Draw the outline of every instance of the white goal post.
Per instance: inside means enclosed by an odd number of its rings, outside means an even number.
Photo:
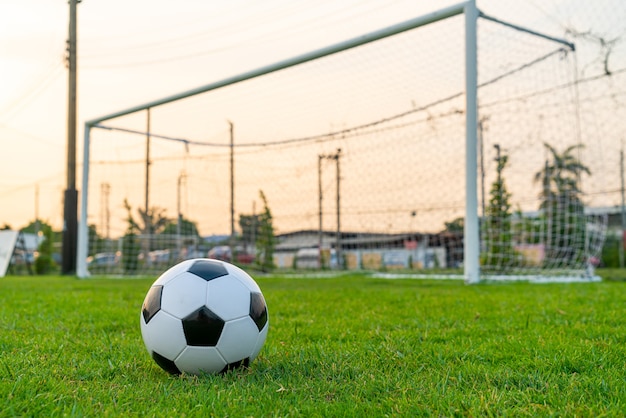
[[[214,91],[219,96],[224,90],[233,89],[246,89],[249,85],[265,77],[284,72],[284,70],[298,68],[316,62],[355,50],[363,46],[386,40],[397,35],[403,35],[411,30],[434,24],[440,24],[453,18],[462,20],[463,30],[456,29],[452,36],[456,36],[455,41],[459,44],[462,36],[464,40],[464,65],[460,67],[448,65],[453,70],[464,74],[462,86],[457,86],[444,92],[442,97],[429,97],[423,100],[431,100],[430,105],[418,104],[414,103],[409,111],[394,109],[399,112],[393,117],[374,115],[369,115],[363,117],[378,118],[374,123],[368,123],[360,119],[355,122],[349,128],[337,130],[327,136],[339,140],[336,144],[336,154],[319,154],[314,156],[319,158],[318,162],[319,176],[320,221],[319,225],[320,243],[319,250],[321,255],[322,243],[322,175],[321,171],[323,160],[332,160],[336,161],[337,182],[336,186],[337,196],[337,241],[334,245],[337,250],[337,255],[342,248],[339,242],[342,233],[340,229],[339,204],[339,168],[340,156],[345,157],[339,146],[343,137],[356,131],[363,132],[367,127],[371,129],[362,135],[373,135],[374,128],[395,118],[402,119],[396,115],[402,116],[423,110],[422,120],[402,121],[406,125],[420,123],[424,125],[431,124],[430,129],[436,130],[437,118],[442,119],[451,115],[456,119],[452,123],[460,123],[459,117],[464,119],[463,127],[445,131],[442,136],[456,136],[458,131],[463,130],[464,148],[464,161],[456,160],[456,165],[461,166],[464,162],[464,168],[460,175],[465,176],[464,193],[463,214],[454,212],[454,216],[462,218],[462,228],[463,232],[462,241],[462,264],[465,282],[469,284],[478,283],[481,279],[481,269],[492,262],[499,263],[506,267],[497,257],[484,257],[485,249],[493,250],[499,257],[503,243],[495,244],[489,240],[501,240],[509,231],[505,234],[490,234],[485,228],[490,225],[485,207],[485,193],[484,186],[480,191],[478,182],[480,177],[485,177],[485,170],[478,165],[480,159],[482,163],[482,141],[480,137],[483,130],[479,123],[479,90],[484,86],[487,90],[493,84],[532,65],[528,61],[516,62],[511,64],[495,74],[490,73],[479,81],[478,36],[478,21],[480,17],[509,27],[516,31],[523,31],[528,35],[540,38],[548,42],[555,42],[565,46],[564,50],[573,51],[573,46],[565,41],[502,22],[484,15],[477,9],[475,0],[469,0],[394,25],[360,36],[288,59],[268,65],[186,91],[116,112],[85,122],[84,135],[82,184],[82,192],[80,202],[80,216],[78,232],[77,261],[77,275],[82,278],[90,276],[90,268],[88,264],[88,256],[93,255],[90,248],[90,237],[89,212],[90,196],[89,185],[92,167],[90,161],[95,129],[99,132],[121,132],[127,134],[142,134],[150,138],[156,138],[185,144],[185,146],[196,145],[200,146],[210,145],[183,139],[175,134],[147,133],[134,128],[123,128],[113,127],[103,124],[114,119],[123,118],[138,112],[171,106],[186,100],[191,100],[205,93]],[[282,144],[293,143],[312,138],[320,138],[324,136],[320,128],[316,126],[317,131],[305,131],[293,133],[289,140],[277,141],[271,144]],[[179,196],[187,174],[180,167],[187,167],[183,165],[176,168],[181,173],[178,177],[178,190]],[[432,247],[431,260],[436,259],[433,265],[440,265],[439,259],[446,257],[438,253],[439,249]],[[393,77],[408,77],[409,81],[414,76],[410,73],[414,69],[415,61],[410,65],[405,65],[407,69],[406,75],[399,75],[394,73]],[[369,228],[377,221],[361,222],[357,221],[352,223],[358,227]],[[417,245],[410,234],[404,239],[406,248],[415,248],[409,246]],[[234,224],[233,193],[231,189],[231,200],[230,215],[231,229]],[[446,108],[435,108],[438,104],[448,101],[452,98],[457,101]],[[359,254],[352,265],[365,265],[364,255]],[[231,136],[230,152],[231,164],[231,184],[233,181],[232,165],[233,151],[233,145]],[[246,146],[264,148],[269,144],[260,142],[256,144],[242,144]],[[257,100],[253,89],[249,97],[245,98],[248,102]],[[408,137],[418,137],[422,134],[412,131],[404,135]],[[383,268],[393,261],[392,253],[388,260],[382,260]],[[421,269],[422,261],[418,263],[414,260],[408,262],[409,268],[419,264]],[[313,152],[319,153],[320,149],[314,149],[310,147],[305,150],[309,154]],[[426,243],[438,234],[424,235]],[[384,85],[387,81],[384,75],[376,81]],[[181,222],[181,212],[179,208],[177,224],[180,229]],[[380,208],[376,210],[391,212],[396,209],[390,208]],[[545,58],[538,58],[534,56],[525,60],[534,59],[540,63]],[[385,126],[381,131],[385,129],[389,130],[396,129],[397,126]],[[542,83],[541,87],[535,86],[532,94],[544,87]],[[412,213],[411,219],[415,218],[416,211],[407,211],[405,213]],[[556,52],[551,52],[545,57],[556,57]],[[499,178],[504,166],[498,168],[498,180]],[[378,224],[377,232],[386,228]],[[479,197],[482,197],[482,210],[479,215],[479,210],[481,206]],[[389,205],[393,207],[393,195],[390,199]],[[228,158],[226,154],[220,154],[220,158]],[[488,104],[499,103],[505,100],[499,100]],[[489,180],[493,179],[493,174],[488,174]],[[432,209],[433,203],[431,206],[426,208],[426,212]],[[175,238],[170,237],[169,242],[175,242]],[[353,241],[344,245],[356,245]],[[336,142],[327,142],[328,147]],[[259,161],[269,157],[258,157]],[[521,257],[517,249],[515,249],[517,256]],[[336,71],[336,67],[330,66],[328,67]],[[398,126],[402,127],[403,123],[397,122]],[[415,165],[419,165],[421,161],[415,161]],[[130,217],[130,207],[126,202]],[[394,237],[385,236],[384,239],[390,239]],[[178,244],[180,251],[180,232]],[[493,223],[501,226],[500,221]],[[327,139],[318,139],[320,143]],[[415,155],[415,160],[419,159],[419,155]],[[170,177],[176,177],[171,171]],[[398,187],[398,189],[404,187],[404,183]],[[352,209],[357,212],[364,209]],[[418,48],[420,45],[408,47]],[[431,115],[431,107],[435,109]],[[415,228],[412,224],[407,228]],[[567,231],[566,227],[562,227],[563,231]],[[328,103],[334,103],[331,98]],[[368,187],[360,185],[361,189]],[[511,112],[507,108],[504,112]],[[447,247],[442,251],[449,251]],[[93,195],[90,200],[93,204]],[[346,262],[339,261],[340,265]],[[378,239],[384,235],[379,234]],[[361,239],[360,244],[366,240]],[[381,146],[379,141],[376,146]],[[306,211],[311,211],[310,206]],[[483,233],[488,239],[483,238]],[[305,114],[308,110],[302,110]],[[233,127],[231,123],[231,135]],[[291,157],[283,157],[287,160]],[[342,174],[346,171],[342,168]],[[440,206],[446,206],[442,202]],[[511,242],[505,242],[508,246]],[[457,192],[458,197],[462,194]],[[286,176],[295,175],[291,173]],[[522,84],[528,81],[523,80]],[[332,86],[332,82],[327,85]],[[460,148],[460,143],[456,146]],[[147,252],[143,255],[147,257]],[[298,211],[302,209],[294,209]]]
[[[77,276],[83,278],[90,274],[87,268],[88,240],[87,216],[90,148],[90,130],[105,121],[168,103],[252,78],[322,57],[441,20],[464,13],[466,18],[466,94],[467,114],[466,118],[467,140],[467,156],[466,179],[468,188],[466,209],[465,268],[465,275],[467,283],[477,283],[480,277],[478,256],[479,246],[477,200],[476,193],[476,153],[477,113],[476,92],[477,88],[476,23],[478,16],[475,0],[469,0],[374,32],[284,61],[171,96],[85,122],[84,134],[83,169],[81,207],[81,214],[78,233],[77,264]]]

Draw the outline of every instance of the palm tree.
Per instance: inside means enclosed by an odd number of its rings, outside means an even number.
[[[583,174],[591,175],[589,168],[583,164],[576,155],[579,150],[583,148],[583,144],[577,144],[569,146],[561,153],[548,143],[544,143],[545,148],[549,151],[549,157],[545,163],[544,168],[535,173],[534,180],[542,183],[542,189],[539,196],[541,200],[540,207],[544,214],[545,232],[546,259],[547,263],[567,261],[570,265],[583,259],[584,253],[585,226],[581,194],[580,181]]]
[[[147,211],[138,207],[137,211],[139,218],[139,222],[135,220],[132,214],[132,209],[128,201],[125,198],[124,205],[128,213],[127,221],[129,231],[137,232],[142,235],[151,235],[159,233],[166,227],[170,220],[166,215],[166,210],[162,208],[154,207],[148,209]]]
[[[549,201],[556,196],[563,196],[567,195],[578,198],[581,193],[579,185],[581,175],[585,173],[591,175],[589,168],[582,164],[574,152],[575,151],[583,148],[584,144],[577,144],[569,146],[561,154],[552,146],[548,143],[544,143],[544,147],[550,152],[550,157],[546,162],[544,168],[535,173],[534,178],[535,182],[542,181],[543,187],[539,197],[542,199],[542,208]]]

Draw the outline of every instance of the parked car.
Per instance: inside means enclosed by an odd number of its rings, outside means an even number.
[[[208,251],[207,257],[209,258],[216,259],[228,262],[232,262],[233,258],[231,248],[228,246],[217,246]],[[239,264],[250,264],[254,262],[255,258],[254,254],[247,253],[241,248],[237,248],[235,256],[235,262]]]
[[[216,246],[208,251],[207,256],[209,258],[230,262],[232,258],[232,254],[230,246]]]
[[[148,257],[149,255],[149,261],[150,265],[159,265],[168,264],[175,260],[176,256],[172,251],[168,249],[162,250],[156,250],[149,252]]]
[[[107,252],[103,253],[98,253],[88,257],[87,262],[88,267],[113,267],[118,265],[120,260],[121,254],[120,252]]]
[[[240,264],[252,264],[255,260],[255,256],[256,255],[248,253],[242,252],[236,254],[236,262]]]

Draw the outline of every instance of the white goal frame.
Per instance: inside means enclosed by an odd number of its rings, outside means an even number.
[[[106,128],[102,122],[190,97],[330,55],[455,16],[465,14],[465,100],[466,104],[465,121],[465,158],[466,162],[465,173],[465,188],[466,192],[464,234],[464,279],[467,284],[479,283],[480,279],[480,244],[477,178],[478,171],[477,160],[478,120],[477,19],[482,15],[476,7],[476,0],[468,0],[364,35],[363,35],[282,61],[186,91],[113,113],[85,122],[84,131],[83,165],[77,252],[77,276],[82,279],[90,276],[87,265],[88,245],[88,193],[90,150],[90,133],[93,128]],[[536,35],[561,42],[551,37],[526,30]]]

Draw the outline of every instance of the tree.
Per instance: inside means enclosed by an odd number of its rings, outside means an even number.
[[[536,172],[534,178],[535,182],[542,181],[543,187],[540,196],[542,202],[540,207],[544,208],[551,202],[555,200],[554,197],[566,197],[570,199],[575,199],[579,201],[581,192],[579,185],[582,174],[591,175],[589,168],[582,164],[573,152],[583,148],[584,144],[578,144],[570,146],[560,153],[548,143],[544,143],[544,146],[550,153],[548,160],[546,160],[544,168]]]
[[[21,229],[24,232],[36,234],[41,233],[45,235],[49,231],[52,241],[53,242],[61,242],[62,237],[62,233],[59,231],[54,231],[51,225],[43,220],[37,219],[32,221]]]
[[[159,238],[159,242],[167,244],[168,247],[180,245],[186,246],[194,244],[201,240],[199,233],[198,228],[196,223],[181,216],[179,227],[177,219],[168,220],[164,227],[156,234],[164,238]],[[177,238],[180,233],[180,240]]]
[[[122,246],[123,250],[121,258],[121,261],[124,271],[128,273],[133,273],[138,270],[139,262],[138,257],[141,250],[138,235],[140,232],[137,224],[132,215],[132,211],[130,205],[126,199],[124,201],[124,205],[127,211],[127,229],[122,239]]]
[[[38,254],[34,261],[34,269],[37,274],[47,274],[53,271],[56,265],[53,258],[54,246],[55,243],[60,243],[62,238],[62,233],[58,231],[54,231],[51,225],[45,221],[38,219],[36,219],[21,229],[26,233],[36,234],[43,238],[40,243],[37,249]]]
[[[51,273],[55,266],[55,263],[52,257],[53,247],[53,233],[52,228],[47,227],[42,230],[43,239],[40,244],[38,250],[39,254],[34,263],[35,271],[36,273],[41,275]]]
[[[98,230],[95,224],[88,224],[88,242],[90,243],[89,248],[89,255],[91,255],[108,250],[107,245],[107,240],[102,237],[98,232]]]
[[[445,228],[445,232],[454,233],[459,233],[463,234],[464,230],[464,218],[462,217],[458,217],[448,222],[444,222]]]
[[[510,200],[511,195],[508,191],[502,174],[508,162],[508,155],[500,155],[500,149],[497,145],[498,154],[496,161],[497,178],[491,185],[489,204],[486,210],[486,218],[483,223],[485,249],[482,259],[483,263],[492,264],[496,264],[499,270],[505,269],[515,263],[516,257],[515,251],[513,247],[511,221],[512,216]],[[491,262],[488,258],[494,258],[495,260]]]
[[[262,190],[258,191],[263,204],[263,212],[258,216],[259,230],[256,242],[257,253],[256,256],[257,263],[262,271],[268,271],[275,268],[273,257],[275,246],[275,240],[273,224],[273,218],[270,210],[268,206],[267,200]]]
[[[141,208],[136,209],[139,216],[139,221],[136,221],[132,214],[132,209],[128,201],[125,198],[124,205],[128,213],[127,221],[129,225],[129,229],[135,231],[141,235],[148,235],[161,233],[167,224],[171,222],[169,218],[167,218],[165,209],[156,207],[149,208],[147,211]]]
[[[180,232],[181,236],[188,237],[190,236],[195,237],[200,237],[198,230],[196,222],[187,219],[183,216],[181,219]],[[177,235],[179,231],[178,228],[178,221],[174,219],[175,220],[168,220],[163,229],[159,233],[163,235]]]
[[[148,256],[148,252],[152,250],[151,245],[152,241],[150,237],[163,231],[163,230],[170,220],[165,216],[166,210],[161,208],[155,207],[151,208],[147,211],[138,207],[139,221],[135,220],[129,203],[125,198],[124,205],[127,211],[127,230],[123,238],[123,245],[122,264],[126,272],[135,272],[138,268],[138,255],[143,252],[145,261]],[[144,237],[140,242],[140,236]]]
[[[446,250],[446,265],[452,267],[457,267],[463,263],[464,257],[464,250],[463,246],[464,234],[464,217],[458,217],[448,222],[444,222],[445,228],[442,232],[443,244]]]
[[[591,175],[589,168],[582,164],[575,154],[583,148],[583,144],[577,144],[569,146],[561,153],[549,144],[544,143],[545,148],[549,151],[549,157],[545,162],[544,167],[536,172],[534,178],[535,182],[541,182],[542,188],[539,196],[541,201],[540,208],[543,212],[543,219],[545,223],[544,243],[546,247],[546,258],[549,262],[556,259],[572,262],[581,260],[584,256],[585,222],[583,210],[584,206],[581,198],[580,179],[583,174]]]
[[[189,257],[189,250],[198,250],[197,245],[201,240],[196,223],[184,218],[181,214],[180,221],[180,226],[178,219],[169,220],[162,230],[159,234],[159,242],[170,248],[175,248],[179,251],[175,254],[175,259],[180,261]]]
[[[261,215],[257,214],[249,215],[244,214],[240,214],[238,223],[242,232],[241,238],[245,247],[247,248],[248,244],[255,245],[257,239],[261,233],[261,220],[260,222]]]

